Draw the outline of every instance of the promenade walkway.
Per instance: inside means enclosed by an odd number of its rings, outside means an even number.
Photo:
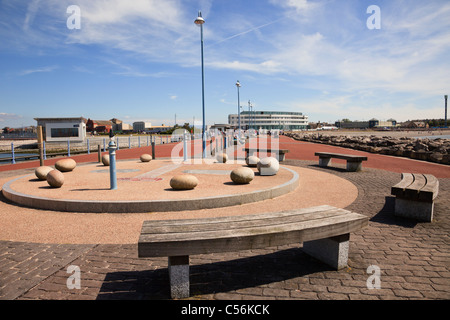
[[[283,164],[328,173],[351,182],[358,190],[357,199],[346,208],[370,217],[369,227],[351,235],[350,244],[349,267],[337,272],[301,252],[301,244],[261,250],[195,256],[191,257],[191,300],[241,300],[245,299],[292,300],[448,300],[450,296],[450,167],[426,162],[367,153],[346,149],[345,153],[366,155],[370,159],[363,164],[363,171],[356,173],[346,172],[344,162],[335,161],[335,166],[328,168],[320,168],[314,151],[344,152],[342,148],[297,141],[281,136],[280,148],[290,149]],[[137,254],[137,243],[40,243],[18,241],[14,239],[0,238],[0,300],[36,300],[59,299],[77,300],[144,299],[169,299],[169,289],[167,285],[167,258],[138,259]],[[401,172],[413,172],[430,173],[439,178],[440,192],[435,204],[435,220],[431,223],[421,223],[393,216],[393,199],[390,195],[390,188],[399,181]],[[31,173],[34,167],[39,166],[39,160],[0,166],[0,186],[13,177]],[[0,210],[5,214],[26,215],[47,214],[43,211],[18,207],[10,203],[0,194]],[[138,149],[122,149],[117,152],[118,160],[138,158],[141,153],[151,153],[151,148],[145,147]],[[67,281],[71,274],[67,272],[69,266],[79,266],[81,278],[80,288],[68,289]],[[370,266],[379,267],[379,288],[371,288],[367,281],[373,275],[367,271]],[[157,158],[169,157],[174,143],[157,147]],[[97,162],[97,154],[72,156],[78,163]],[[126,219],[115,215],[111,215],[118,223],[127,224]],[[49,159],[46,164],[52,165],[58,159]]]

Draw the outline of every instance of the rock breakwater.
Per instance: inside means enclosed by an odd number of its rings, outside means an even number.
[[[407,137],[376,136],[374,135],[357,136],[337,135],[332,135],[317,133],[303,133],[289,132],[284,134],[294,139],[294,140],[325,144],[358,150],[372,153],[403,157],[420,160],[428,161],[443,164],[450,164],[450,139],[444,139],[440,138],[434,139],[419,139]]]

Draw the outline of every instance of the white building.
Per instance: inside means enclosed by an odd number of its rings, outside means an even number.
[[[266,111],[245,111],[240,114],[241,129],[272,130],[278,130],[291,131],[307,129],[309,118],[306,116],[299,112]],[[239,116],[236,114],[230,114],[228,118],[229,124],[235,128],[239,128]]]
[[[134,122],[133,125],[133,131],[135,132],[139,132],[152,129],[151,128],[151,124],[150,122],[146,122],[140,121],[138,122]]]
[[[86,137],[86,124],[87,120],[81,116],[76,118],[34,118],[37,122],[37,126],[42,126],[43,128],[44,141],[53,142],[60,141],[66,141],[68,140],[76,142],[83,142]]]

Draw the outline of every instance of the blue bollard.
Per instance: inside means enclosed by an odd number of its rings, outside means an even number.
[[[88,138],[87,141],[87,153],[90,154],[90,143]]]
[[[43,156],[45,161],[47,159],[46,154],[46,144],[44,140],[43,143]]]
[[[112,138],[109,144],[109,148],[110,168],[110,189],[112,190],[116,190],[117,188],[117,183],[116,164],[116,145],[113,139]]]
[[[106,152],[106,138],[104,138],[103,141],[103,152]]]
[[[70,157],[70,140],[68,140],[68,157]]]
[[[14,143],[11,143],[12,157],[12,164],[15,164],[16,163],[15,158],[14,147]]]

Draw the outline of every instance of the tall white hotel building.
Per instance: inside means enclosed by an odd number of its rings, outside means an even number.
[[[308,123],[308,116],[305,115],[299,112],[266,111],[242,111],[240,117],[241,129],[246,130],[246,129],[267,130],[274,130],[293,131],[307,129]],[[232,127],[237,128],[239,127],[239,118],[237,114],[230,114],[228,117],[228,122]]]

